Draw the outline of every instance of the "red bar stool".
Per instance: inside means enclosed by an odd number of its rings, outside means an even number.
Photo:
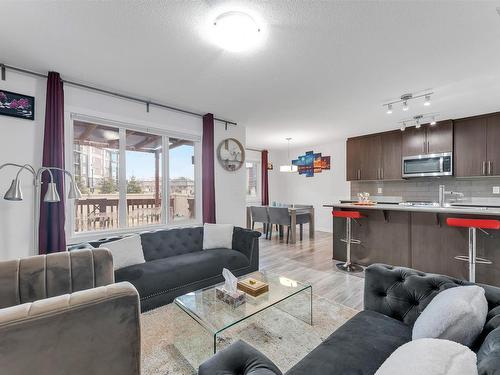
[[[475,267],[477,263],[482,264],[492,264],[492,261],[483,258],[477,257],[476,246],[476,241],[477,229],[479,229],[485,233],[488,234],[484,229],[493,229],[497,230],[500,229],[500,220],[484,219],[477,219],[455,218],[447,218],[447,225],[455,227],[465,227],[469,229],[468,238],[468,245],[469,255],[458,256],[454,257],[455,259],[469,262],[469,282],[475,282]]]
[[[336,265],[338,269],[343,271],[352,273],[364,271],[362,267],[351,262],[351,244],[359,244],[362,242],[360,240],[352,239],[352,234],[351,227],[353,219],[358,224],[357,220],[363,217],[359,211],[338,211],[334,210],[332,213],[333,217],[346,218],[346,238],[340,240],[346,243],[346,263],[337,263]]]

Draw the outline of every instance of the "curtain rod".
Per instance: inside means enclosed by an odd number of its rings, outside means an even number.
[[[246,146],[246,150],[254,151],[259,152],[265,151],[262,149],[258,149],[247,147]]]
[[[203,117],[204,115],[199,113],[175,107],[159,103],[154,101],[150,101],[140,98],[115,92],[84,84],[67,80],[61,80],[66,84],[98,92],[104,94],[120,98],[145,104],[147,112],[149,112],[149,107],[154,106],[199,117]],[[43,78],[47,78],[47,74],[40,73],[33,71],[0,63],[1,75],[1,80],[6,80],[6,69]],[[227,125],[237,126],[236,122],[214,117],[214,120],[225,124],[227,129]]]

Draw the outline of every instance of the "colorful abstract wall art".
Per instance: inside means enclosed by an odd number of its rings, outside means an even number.
[[[15,93],[3,90],[0,90],[0,115],[2,115],[26,119],[34,120],[35,101],[34,97]]]
[[[292,164],[298,166],[298,173],[306,176],[307,177],[313,177],[315,173],[320,173],[324,170],[330,170],[330,156],[324,156],[320,153],[314,153],[313,151],[309,151],[302,155],[298,156],[298,159],[292,160]]]

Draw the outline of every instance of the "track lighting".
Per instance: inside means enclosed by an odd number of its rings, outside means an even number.
[[[404,119],[398,122],[399,125],[400,123],[400,129],[401,131],[405,131],[406,127],[409,126],[413,126],[417,129],[421,128],[423,123],[433,126],[437,124],[436,119],[439,115],[439,113],[426,113],[428,114],[423,114],[415,115],[415,116]]]
[[[431,127],[432,126],[436,125],[436,122],[435,117],[433,117],[430,123]]]
[[[400,129],[402,130],[400,131],[405,131],[406,127],[406,122],[403,122],[403,123]]]
[[[428,92],[419,93],[413,94],[415,93],[406,93],[402,95],[397,99],[389,102],[384,103],[383,106],[386,107],[386,114],[392,114],[393,112],[392,108],[394,104],[402,103],[402,110],[406,112],[409,110],[409,101],[419,98],[424,98],[424,105],[428,107],[431,103],[431,98],[432,92],[426,91]]]

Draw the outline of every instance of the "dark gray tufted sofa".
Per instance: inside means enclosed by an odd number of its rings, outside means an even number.
[[[261,233],[238,227],[234,227],[232,249],[220,249],[202,250],[203,240],[203,227],[186,227],[146,232],[140,234],[145,259],[146,263],[133,265],[115,271],[116,282],[127,281],[133,284],[139,292],[141,303],[141,311],[146,311],[172,302],[176,297],[223,281],[222,274],[222,268],[229,268],[237,277],[258,270],[259,264],[259,245],[258,238]],[[80,249],[86,247],[105,247],[108,242],[116,241],[124,236],[108,238],[71,246],[70,250]]]
[[[438,293],[446,289],[470,283],[449,277],[433,274],[429,274],[406,268],[376,264],[366,268],[364,297],[365,309],[353,317],[292,368],[286,375],[366,375],[373,374],[394,350],[411,340],[413,324],[420,313]],[[272,375],[281,373],[269,359],[246,343],[240,341],[220,352],[200,366],[199,375],[233,374],[238,375]],[[489,306],[487,321],[481,335],[471,349],[477,353],[479,375],[500,374],[500,288],[480,284],[485,290]]]

